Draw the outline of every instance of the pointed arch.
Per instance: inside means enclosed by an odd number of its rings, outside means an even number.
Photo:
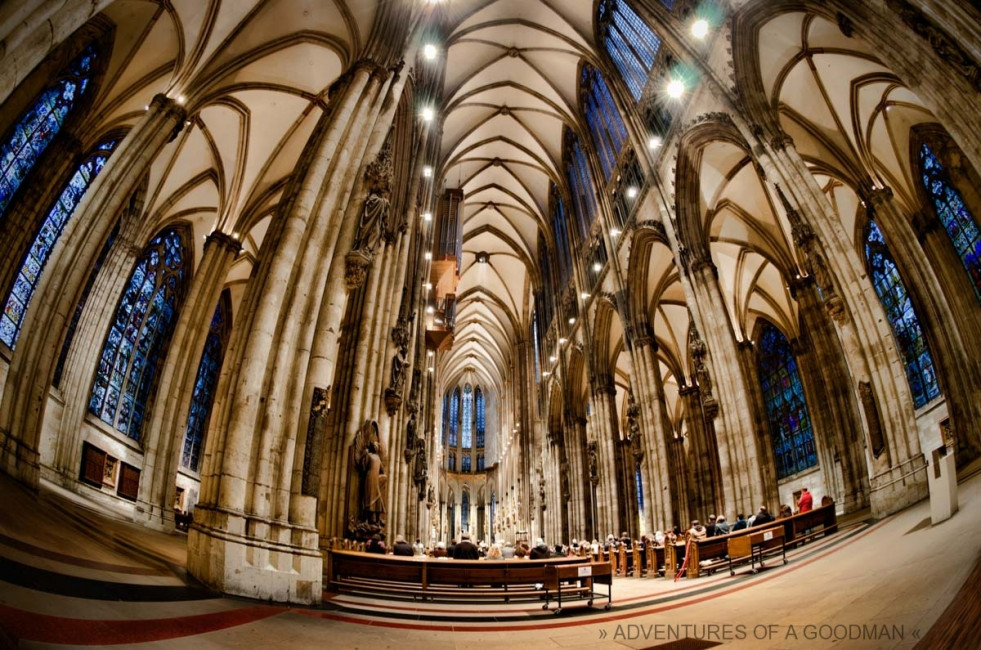
[[[145,248],[129,278],[126,288],[118,303],[115,316],[102,349],[89,403],[89,412],[134,440],[140,441],[142,427],[149,409],[156,383],[156,377],[167,355],[170,338],[189,283],[193,253],[191,248],[192,230],[187,224],[170,226],[151,240]]]

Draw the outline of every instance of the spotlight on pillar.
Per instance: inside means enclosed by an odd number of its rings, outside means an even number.
[[[572,317],[568,319],[568,323],[571,325],[574,325],[576,321],[575,317]]]
[[[672,98],[678,99],[684,94],[685,88],[684,82],[676,79],[669,82],[666,88],[667,94]]]
[[[426,178],[431,178],[433,174],[433,169],[431,166],[427,165],[423,167],[423,177]]]
[[[424,121],[428,123],[432,121],[435,115],[435,110],[431,107],[428,106],[423,108],[421,112],[421,116]]]
[[[654,150],[660,147],[663,142],[661,136],[652,136],[649,140],[648,145],[649,149]]]
[[[626,194],[628,198],[634,198],[637,196],[638,192],[638,188],[635,186],[631,186],[626,189]]]
[[[432,258],[432,253],[428,251],[426,253],[425,251],[424,258],[426,260],[431,260]]]
[[[611,237],[618,237],[621,233],[622,232],[618,229],[616,228],[612,228],[610,232]],[[594,264],[594,268],[598,271],[599,269]]]
[[[430,282],[426,282],[423,286],[427,291],[432,289],[432,285]]]
[[[557,359],[554,355],[549,357],[549,362],[551,363],[555,363]]]
[[[185,103],[186,99],[184,95],[177,95],[176,100],[177,104],[183,106]]]
[[[599,262],[595,262],[597,263],[594,263],[592,268],[594,272],[599,272],[602,270],[602,266]]]
[[[425,222],[430,222],[432,219],[432,213],[428,211],[423,213],[422,217]]]
[[[433,314],[434,312],[434,308],[431,304],[430,306],[427,306],[426,311],[427,314]]]
[[[692,25],[691,32],[694,37],[698,39],[703,39],[708,34],[709,28],[708,20],[702,19],[697,19]]]
[[[426,43],[423,48],[423,55],[425,59],[430,60],[434,60],[436,57],[438,52],[436,46],[431,43]]]
[[[586,292],[582,292],[580,297],[581,297],[582,300],[587,300],[590,298],[590,294]]]
[[[558,339],[558,343],[561,345],[564,345],[567,341],[567,339],[563,337]]]

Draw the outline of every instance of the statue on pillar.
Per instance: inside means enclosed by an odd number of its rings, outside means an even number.
[[[587,457],[590,482],[595,485],[599,482],[598,469],[598,458],[597,443],[594,441],[589,441],[587,445]]]
[[[360,509],[358,519],[351,524],[352,531],[358,538],[366,538],[385,529],[385,496],[388,477],[384,470],[384,451],[379,434],[377,422],[373,420],[365,420],[364,424],[355,436],[353,447],[353,460],[360,479],[359,504]]]
[[[368,193],[362,209],[359,224],[351,250],[346,257],[345,281],[348,289],[357,289],[364,283],[383,229],[387,227],[390,203],[390,195],[393,172],[390,139],[385,144],[374,161],[365,169],[364,182]]]

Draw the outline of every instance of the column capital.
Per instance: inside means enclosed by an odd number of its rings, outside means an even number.
[[[894,194],[891,188],[887,186],[881,187],[874,187],[867,192],[867,196],[870,202],[876,207],[878,207],[892,200],[894,195]]]
[[[205,246],[213,245],[218,246],[236,255],[242,250],[242,243],[238,240],[227,234],[219,230],[215,230],[207,236]]]

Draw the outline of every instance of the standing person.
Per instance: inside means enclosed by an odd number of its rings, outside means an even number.
[[[801,513],[810,511],[813,507],[813,499],[807,487],[803,487],[802,492],[797,504],[798,510]]]

